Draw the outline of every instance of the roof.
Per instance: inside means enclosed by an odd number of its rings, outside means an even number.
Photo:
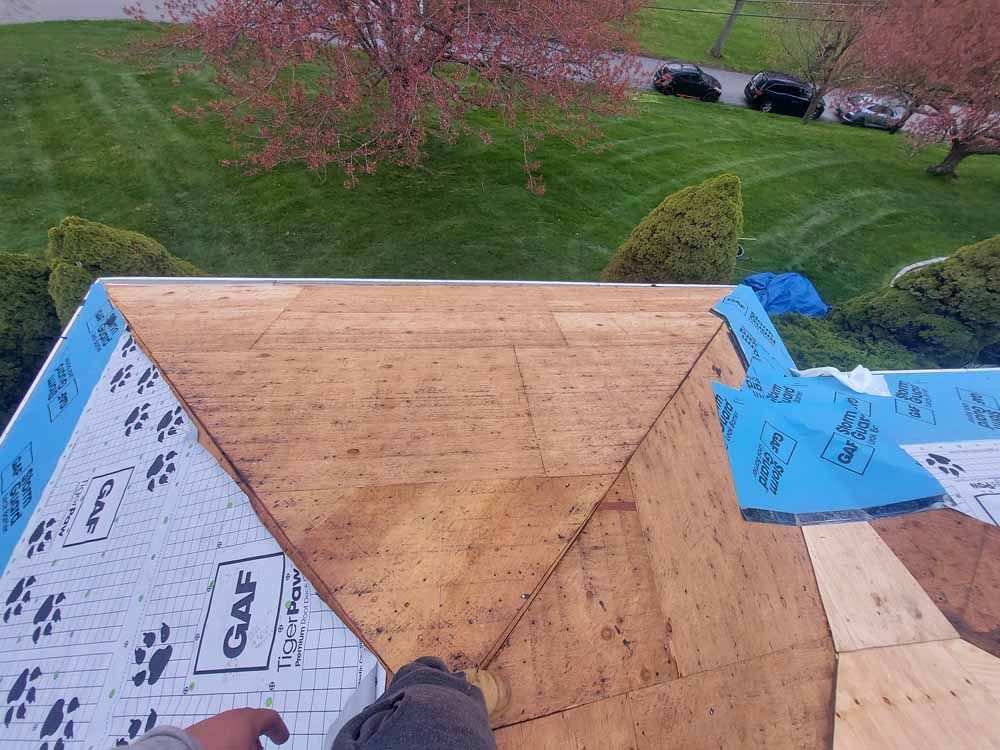
[[[830,747],[982,746],[1000,741],[995,715],[1000,689],[1000,529],[946,509],[868,522],[798,527],[744,521],[719,428],[713,381],[737,387],[746,373],[725,323],[710,311],[728,287],[469,283],[364,283],[107,280],[107,293],[198,429],[198,439],[245,492],[257,515],[326,601],[391,671],[418,655],[439,654],[457,668],[482,664],[508,677],[513,701],[495,721],[498,748]]]

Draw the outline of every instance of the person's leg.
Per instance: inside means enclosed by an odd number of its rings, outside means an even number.
[[[334,740],[331,750],[495,750],[495,743],[490,726],[487,704],[479,687],[470,683],[463,673],[451,673],[443,661],[433,657],[423,657],[401,668],[383,694],[375,702],[345,724]],[[491,698],[503,699],[507,691],[501,682],[483,677],[489,673],[476,673],[473,677],[491,692]]]

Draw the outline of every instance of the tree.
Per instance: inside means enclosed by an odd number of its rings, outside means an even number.
[[[348,187],[383,163],[412,166],[420,161],[430,136],[451,143],[471,133],[490,143],[490,129],[469,119],[474,108],[496,112],[503,126],[520,128],[529,189],[542,193],[532,149],[545,136],[558,136],[579,145],[600,134],[593,115],[621,113],[628,104],[630,77],[638,67],[630,55],[609,55],[610,49],[634,53],[634,14],[643,0],[254,0],[163,0],[163,13],[169,20],[189,22],[175,28],[156,46],[198,50],[215,71],[217,82],[226,93],[207,110],[221,116],[242,151],[238,163],[253,171],[296,161],[318,170],[333,164],[341,169]]]
[[[800,18],[785,24],[780,37],[785,55],[791,68],[811,87],[811,98],[802,119],[805,123],[814,119],[820,101],[832,88],[845,86],[859,78],[862,72],[855,48],[866,31],[865,21],[868,16],[877,15],[879,7],[875,2],[863,3],[857,2],[838,5],[822,4],[803,4]]]
[[[884,11],[865,19],[866,30],[858,51],[869,77],[884,90],[904,99],[913,115],[909,120],[908,133],[918,148],[943,142],[949,146],[949,152],[940,163],[927,167],[930,174],[953,176],[959,163],[972,154],[1000,154],[1000,25],[1000,0],[888,0]]]
[[[747,0],[734,0],[733,7],[725,21],[717,39],[710,51],[711,55],[716,58],[721,58],[723,55],[723,51],[736,18],[741,12]]]

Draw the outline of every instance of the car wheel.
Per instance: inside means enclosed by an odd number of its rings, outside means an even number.
[[[719,96],[713,93],[710,93],[703,96],[702,100],[706,102],[718,102]]]
[[[822,116],[823,112],[823,111],[818,109],[813,112],[811,119],[816,120],[817,120]]]
[[[767,113],[773,111],[773,102],[770,100],[764,100],[760,102],[759,107],[760,111]]]

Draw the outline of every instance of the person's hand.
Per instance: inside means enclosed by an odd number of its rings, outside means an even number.
[[[265,736],[279,746],[289,739],[289,732],[280,715],[275,711],[268,709],[241,708],[226,711],[188,727],[185,731],[195,739],[207,750],[258,750],[262,748],[260,737]]]

